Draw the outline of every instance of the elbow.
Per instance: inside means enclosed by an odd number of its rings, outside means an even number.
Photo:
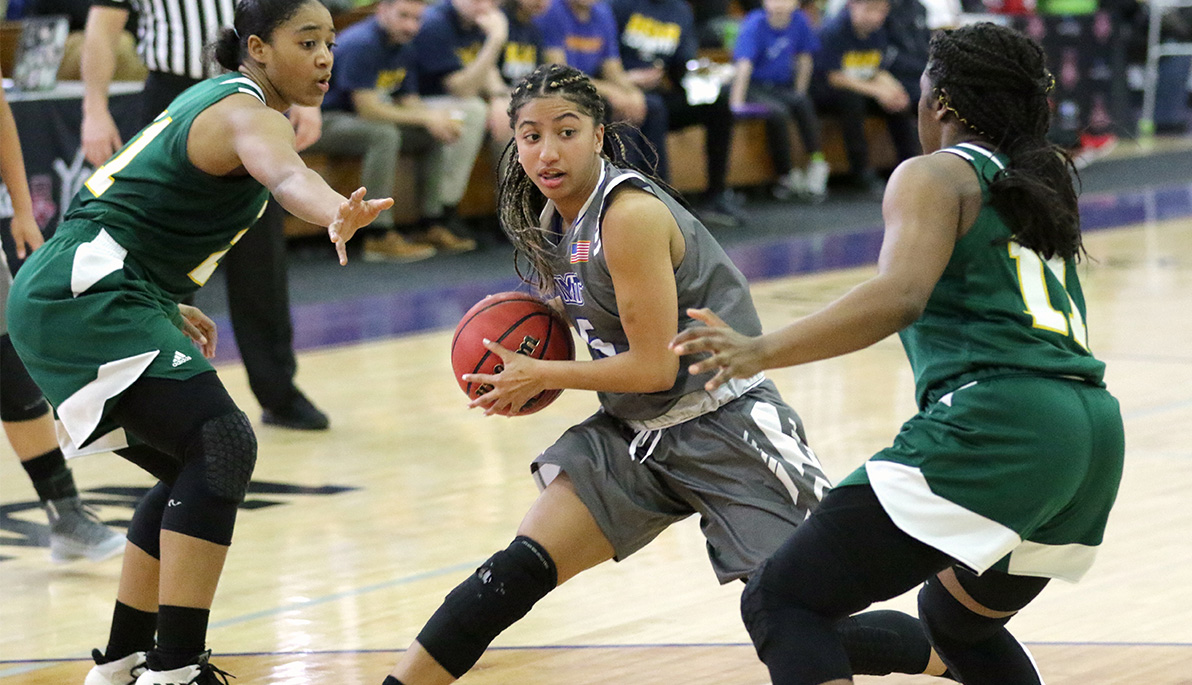
[[[896,331],[900,331],[914,323],[920,318],[925,310],[927,303],[926,299],[909,292],[902,294],[890,309],[891,319]]]
[[[641,386],[637,391],[643,393],[652,393],[670,390],[675,384],[679,369],[680,359],[667,351],[669,359],[663,359],[649,366],[647,370],[641,374],[640,379]]]

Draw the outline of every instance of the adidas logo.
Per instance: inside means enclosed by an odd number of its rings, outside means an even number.
[[[186,362],[191,360],[193,358],[179,351],[176,351],[173,356],[172,367],[177,367]]]

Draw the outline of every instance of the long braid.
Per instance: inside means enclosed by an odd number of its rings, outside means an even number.
[[[1040,253],[1046,259],[1054,256],[1078,258],[1083,253],[1076,193],[1072,178],[1076,172],[1066,151],[1046,141],[1051,115],[1048,95],[1054,86],[1054,79],[1046,67],[1044,53],[1038,44],[1021,33],[989,23],[981,23],[938,33],[932,38],[928,73],[936,96],[961,123],[1009,157],[1008,169],[996,175],[990,185],[991,203],[1007,221],[1017,242]]]
[[[552,245],[550,233],[539,225],[539,215],[546,201],[520,164],[515,140],[510,140],[502,154],[499,166],[498,218],[502,229],[515,247],[515,269],[523,281],[545,292],[553,289]],[[591,81],[584,73],[570,66],[558,64],[546,64],[540,66],[521,80],[512,90],[508,112],[511,128],[516,126],[517,112],[532,99],[559,97],[574,103],[581,112],[600,124],[604,119],[605,105]],[[628,124],[615,123],[605,126],[603,155],[616,166],[627,167],[628,146],[633,146],[632,138],[626,135]],[[522,259],[528,262],[528,269],[523,270]]]

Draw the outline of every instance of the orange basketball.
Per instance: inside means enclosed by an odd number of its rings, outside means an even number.
[[[487,339],[537,359],[558,360],[573,360],[575,354],[573,340],[567,322],[541,300],[523,292],[503,292],[486,297],[472,307],[463,317],[456,328],[451,345],[451,361],[456,380],[469,398],[474,399],[491,390],[491,386],[467,382],[462,379],[463,374],[488,374],[501,373],[501,358],[484,347],[483,340]],[[561,389],[551,389],[538,394],[512,415],[526,415],[544,408],[559,396]]]

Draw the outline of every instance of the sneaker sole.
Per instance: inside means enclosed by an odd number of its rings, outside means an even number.
[[[51,544],[51,561],[60,565],[82,559],[86,559],[93,562],[98,562],[107,560],[123,553],[126,543],[126,538],[122,535],[118,535],[98,545],[89,547],[68,543],[57,545]]]

